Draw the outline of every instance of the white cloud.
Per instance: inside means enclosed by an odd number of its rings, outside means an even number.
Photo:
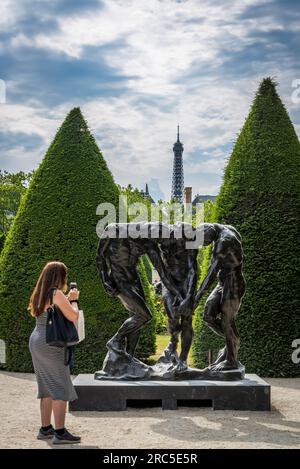
[[[17,0],[1,0],[0,5],[0,31],[10,31],[11,29],[17,22],[24,12],[24,10],[22,2]]]
[[[238,21],[238,16],[249,6],[268,2],[270,0],[233,0],[227,3],[225,9],[223,2],[212,2],[208,0],[191,0],[180,2],[172,0],[125,0],[117,1],[105,0],[103,5],[99,10],[57,18],[59,29],[51,34],[40,32],[30,38],[21,33],[12,39],[11,44],[15,48],[24,45],[51,50],[78,59],[84,56],[85,46],[105,46],[120,40],[113,50],[102,50],[102,56],[109,65],[128,78],[127,86],[135,92],[159,95],[178,94],[183,88],[177,81],[181,75],[188,71],[196,64],[220,64],[223,60],[219,53],[221,47],[231,51],[237,51],[256,40],[249,34],[256,30],[267,31],[274,29],[282,29],[282,25],[274,22],[273,18],[264,18],[253,20]]]
[[[145,181],[152,177],[159,180],[162,189],[168,198],[170,191],[173,156],[172,147],[176,139],[176,126],[179,121],[181,139],[184,144],[184,158],[185,184],[194,186],[194,191],[216,194],[227,155],[222,147],[233,142],[242,126],[258,83],[257,79],[242,81],[236,84],[199,84],[198,88],[194,87],[193,93],[173,98],[165,98],[168,105],[166,111],[154,104],[144,103],[131,94],[126,94],[121,97],[95,99],[81,103],[81,108],[117,182],[123,185],[130,183],[142,188]],[[57,129],[68,112],[78,102],[66,102],[50,111],[37,103],[25,106],[9,104],[1,106],[0,121],[0,131],[14,133],[22,132],[28,135],[39,135],[44,141],[43,151],[45,152]],[[28,153],[24,158],[28,165],[28,170],[32,167],[30,158]],[[207,183],[206,174],[215,175],[215,180]],[[32,164],[36,165],[37,157],[35,152],[32,157]],[[19,146],[16,155],[22,154]]]
[[[289,56],[274,43],[268,44],[268,37],[257,39],[257,32],[281,31],[285,26],[280,17],[266,16],[241,21],[239,17],[248,7],[270,2],[266,0],[233,0],[225,3],[208,0],[190,0],[179,2],[171,0],[105,0],[102,9],[57,18],[59,29],[49,33],[40,32],[30,37],[19,31],[13,36],[10,44],[14,52],[20,47],[34,47],[60,54],[66,55],[66,60],[79,60],[85,57],[87,45],[97,48],[97,55],[125,79],[122,84],[127,90],[117,98],[104,96],[80,101],[63,101],[61,105],[51,110],[37,102],[28,102],[24,105],[8,104],[0,108],[0,130],[4,132],[22,132],[28,135],[38,135],[44,140],[44,151],[54,135],[56,129],[71,107],[80,105],[117,181],[123,185],[131,183],[140,187],[151,177],[159,180],[162,189],[167,196],[170,192],[170,177],[172,169],[172,147],[176,137],[176,125],[180,123],[182,140],[184,144],[185,181],[188,186],[197,177],[197,191],[216,194],[225,159],[223,147],[233,142],[241,128],[260,80],[266,75],[276,76],[281,85],[280,90],[285,102],[290,97],[292,78],[297,78],[296,64],[291,64]],[[258,41],[263,42],[270,46],[269,55],[258,61],[245,78],[233,81],[222,75],[222,64],[231,57],[230,52],[237,52]],[[3,10],[8,22],[14,22],[7,5],[13,6],[13,1],[3,0],[6,6]],[[22,81],[10,82],[11,87],[21,89]],[[212,182],[205,175],[217,176]],[[18,147],[16,157],[21,154],[22,148]],[[30,164],[29,154],[24,159]],[[288,29],[296,28],[292,22]]]
[[[32,136],[36,135],[43,139],[45,143],[49,143],[49,139],[51,135],[56,129],[60,123],[60,119],[48,110],[41,107],[33,107],[29,105],[6,104],[2,104],[0,108],[1,109],[0,116],[0,132],[15,134],[21,133]]]
[[[224,166],[225,159],[224,158],[220,158],[216,159],[215,158],[211,158],[211,159],[206,160],[195,163],[190,164],[186,170],[186,174],[204,173],[213,174],[222,174]]]
[[[94,100],[83,104],[82,109],[113,172],[119,182],[125,185],[130,181],[141,188],[146,178],[153,177],[159,179],[164,194],[169,194],[173,157],[172,147],[176,139],[176,126],[180,121],[181,129],[181,139],[184,144],[184,164],[187,184],[191,175],[197,173],[220,173],[224,165],[224,152],[219,148],[226,143],[233,141],[247,113],[251,98],[247,95],[223,86],[216,87],[207,85],[190,96],[184,95],[173,102],[172,111],[164,111],[154,105],[142,105],[137,97],[127,95],[121,98],[115,98]],[[195,164],[195,158],[192,154],[197,151],[200,162]],[[232,113],[232,104],[233,100],[237,105],[236,112]]]

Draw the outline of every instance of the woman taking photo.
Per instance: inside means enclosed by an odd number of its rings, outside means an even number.
[[[78,302],[79,292],[72,289],[66,297],[64,293],[67,288],[67,268],[62,262],[49,262],[43,269],[30,299],[29,308],[30,312],[36,319],[36,325],[29,339],[29,347],[31,354],[38,387],[38,396],[40,400],[41,424],[37,439],[48,439],[53,438],[52,444],[79,443],[81,438],[71,434],[65,427],[65,418],[67,402],[77,399],[77,395],[71,380],[69,367],[64,362],[64,347],[49,346],[46,342],[47,307],[55,303],[68,320],[74,322],[78,321]],[[55,429],[51,426],[51,419],[52,411],[54,415]]]

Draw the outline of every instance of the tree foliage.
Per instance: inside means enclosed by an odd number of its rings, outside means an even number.
[[[25,173],[21,171],[16,173],[9,173],[9,172],[0,170],[0,252],[18,209],[22,197],[25,193],[32,178],[33,172]]]
[[[300,253],[300,144],[288,114],[276,90],[276,85],[272,79],[266,77],[260,85],[248,117],[236,142],[224,174],[224,181],[217,200],[212,220],[218,222],[235,226],[241,233],[245,257],[244,269],[247,286],[247,290],[237,317],[237,323],[241,336],[240,360],[246,365],[247,372],[259,373],[264,376],[300,376],[300,367],[292,362],[292,341],[300,337],[300,291],[299,287],[300,273],[299,265]],[[194,360],[198,366],[207,366],[207,349],[217,350],[223,343],[202,323],[203,302],[195,322],[196,334],[193,350]],[[202,268],[203,279],[209,264],[209,251],[204,257]]]
[[[81,293],[80,300],[86,321],[86,339],[75,350],[76,365],[74,372],[93,372],[100,368],[106,352],[105,344],[126,318],[128,314],[118,300],[108,296],[102,286],[96,269],[95,260],[98,238],[96,232],[97,221],[96,208],[100,203],[109,202],[118,207],[119,191],[103,157],[83,117],[79,108],[74,108],[68,115],[57,133],[22,200],[0,258],[0,338],[6,340],[7,354],[7,369],[26,372],[32,370],[31,357],[28,348],[28,339],[35,324],[27,310],[29,298],[43,266],[49,261],[56,260],[64,262],[69,267],[69,280],[76,280]],[[145,331],[144,341],[140,346],[140,352],[144,357],[152,353],[155,346],[152,331],[148,337]],[[146,274],[141,265],[141,274],[145,291],[151,300]]]

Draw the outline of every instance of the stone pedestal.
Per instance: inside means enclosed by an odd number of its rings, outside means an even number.
[[[244,379],[233,381],[201,380],[169,381],[165,380],[161,381],[145,380],[137,381],[111,380],[96,380],[92,374],[79,374],[73,382],[79,398],[69,404],[70,411],[125,411],[128,403],[134,402],[142,404],[143,401],[160,401],[162,409],[175,409],[180,405],[201,405],[201,403],[210,404],[213,410],[236,410],[269,411],[271,407],[270,398],[270,385],[254,374],[246,374]]]

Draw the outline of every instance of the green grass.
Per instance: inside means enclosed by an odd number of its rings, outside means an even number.
[[[170,337],[169,334],[160,334],[156,336],[156,353],[148,358],[147,363],[152,364],[154,364],[162,354],[164,350],[167,346],[169,342]],[[189,354],[188,360],[188,364],[193,367],[193,363],[191,354]],[[180,343],[179,345],[179,353],[180,351]]]

